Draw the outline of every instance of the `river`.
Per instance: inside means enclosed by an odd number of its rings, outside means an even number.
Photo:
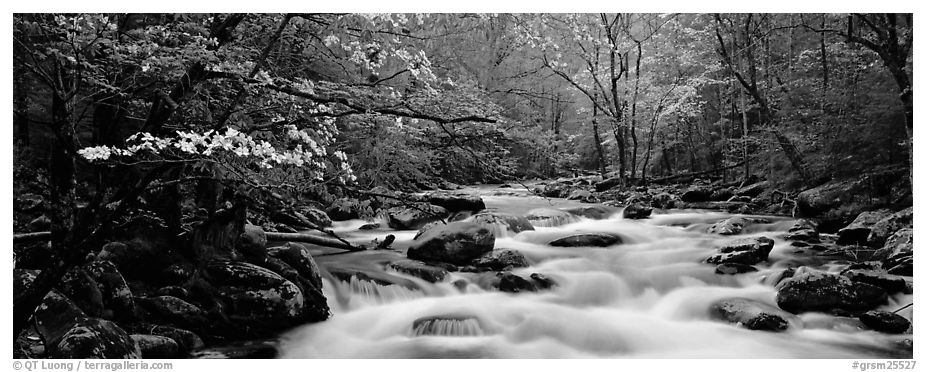
[[[524,277],[540,272],[558,283],[550,290],[525,293],[506,293],[479,287],[480,273],[452,272],[449,279],[434,284],[384,268],[384,264],[401,257],[416,231],[358,230],[363,221],[336,222],[335,231],[353,241],[365,242],[394,233],[396,250],[338,254],[323,250],[314,252],[319,267],[350,268],[397,284],[385,285],[363,280],[339,281],[328,275],[324,280],[324,292],[334,315],[327,321],[296,328],[282,336],[280,357],[287,358],[841,358],[898,357],[896,343],[911,335],[889,335],[861,328],[857,319],[810,312],[791,317],[786,332],[755,331],[711,318],[709,309],[716,300],[733,297],[746,298],[775,306],[775,282],[785,268],[807,265],[835,272],[847,266],[847,261],[832,261],[801,252],[782,237],[794,221],[788,218],[763,216],[770,222],[752,226],[740,235],[729,237],[706,233],[707,226],[732,215],[719,212],[687,210],[654,211],[650,219],[624,220],[620,213],[603,220],[576,218],[558,226],[537,226],[535,230],[497,237],[495,248],[517,249],[527,257],[531,266],[511,271]],[[756,265],[759,271],[736,275],[717,275],[713,265],[702,263],[723,241],[753,236],[766,236],[776,241],[768,261]],[[535,208],[560,208],[583,205],[577,202],[532,196],[524,189],[498,189],[486,186],[465,190],[482,196],[488,209],[518,215]],[[606,248],[557,248],[546,243],[578,232],[608,232],[623,236],[624,244]],[[912,302],[912,295],[894,295],[881,310],[893,310]],[[910,307],[899,314],[911,319]],[[420,319],[433,319],[425,328],[421,324]]]

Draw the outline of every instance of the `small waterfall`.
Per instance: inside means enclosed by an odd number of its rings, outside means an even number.
[[[560,226],[572,223],[579,222],[582,218],[574,214],[562,210],[547,208],[539,208],[527,212],[526,217],[534,227],[553,227]]]
[[[353,295],[352,299],[358,297],[365,303],[381,304],[396,301],[403,301],[422,297],[425,295],[421,291],[404,287],[404,286],[393,284],[384,285],[370,280],[360,279],[355,276],[351,276],[348,283],[341,282],[342,286],[346,284],[346,290]]]
[[[484,333],[478,320],[472,317],[450,316],[433,316],[435,317],[422,318],[415,321],[412,326],[411,333],[414,336],[482,336]]]

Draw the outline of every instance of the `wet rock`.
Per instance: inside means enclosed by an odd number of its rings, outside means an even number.
[[[170,296],[158,296],[139,299],[138,303],[148,314],[150,319],[155,322],[174,325],[182,328],[195,329],[200,329],[208,323],[206,312],[195,305],[176,297]]]
[[[596,191],[599,192],[605,191],[613,188],[621,184],[621,177],[611,177],[595,183],[594,186]]]
[[[907,252],[893,255],[884,260],[883,264],[886,269],[888,274],[908,276],[913,276],[913,252]]]
[[[382,226],[378,223],[368,223],[363,225],[358,228],[360,230],[373,230],[378,229]]]
[[[882,248],[878,249],[871,258],[883,260],[889,257],[906,254],[912,254],[913,248],[913,232],[912,228],[902,228],[895,232],[887,239]]]
[[[436,226],[426,231],[413,241],[407,252],[408,258],[424,261],[433,261],[444,262],[459,265],[464,265],[476,258],[494,249],[495,237],[492,231],[481,225],[470,222],[453,222],[445,225]]]
[[[141,334],[165,337],[174,341],[178,347],[179,354],[186,354],[192,351],[204,347],[203,341],[198,335],[191,331],[179,328],[163,325],[147,323],[136,323],[131,326],[131,331],[137,334]]]
[[[258,261],[267,256],[267,235],[261,227],[249,224],[244,225],[244,230],[238,237],[238,239],[235,243],[239,252],[250,261]]]
[[[416,230],[429,223],[441,220],[449,216],[449,212],[445,208],[438,206],[428,205],[416,208],[404,207],[391,208],[387,211],[389,227],[398,230]]]
[[[732,235],[739,234],[743,229],[746,226],[747,222],[744,218],[740,217],[732,217],[716,223],[708,227],[707,232],[710,233],[724,235]]]
[[[249,340],[199,350],[191,353],[191,358],[202,359],[269,359],[276,358],[279,353],[277,347],[279,342],[275,340]]]
[[[519,251],[507,249],[495,249],[483,255],[472,262],[472,265],[476,267],[495,271],[510,270],[511,268],[526,267],[529,265],[524,255],[519,252]]]
[[[785,237],[786,240],[798,241],[810,243],[819,242],[819,234],[816,228],[815,224],[805,219],[801,219],[797,221],[789,228],[788,233]]]
[[[716,274],[727,275],[732,275],[751,272],[756,272],[757,270],[754,266],[740,264],[734,263],[722,263],[716,266],[715,272]]]
[[[850,311],[865,311],[878,306],[886,301],[886,292],[879,287],[868,284],[855,282],[844,276],[818,272],[810,272],[795,276],[782,282],[776,300],[780,308],[793,313],[812,311],[828,312],[841,310]]]
[[[576,200],[589,203],[594,203],[598,201],[596,197],[590,191],[582,189],[577,189],[569,193],[567,197],[568,200]]]
[[[309,222],[318,227],[323,228],[332,226],[333,223],[332,220],[325,212],[315,208],[304,207],[299,209],[299,213]]]
[[[503,292],[517,293],[522,292],[533,292],[538,290],[537,286],[532,282],[509,272],[498,273],[499,280],[498,289]]]
[[[866,244],[872,227],[877,223],[889,215],[889,211],[885,210],[879,210],[877,211],[871,211],[860,213],[852,223],[838,231],[838,235],[837,244],[846,245],[862,245]]]
[[[299,275],[309,281],[315,289],[322,289],[322,282],[320,270],[307,247],[301,244],[293,242],[288,242],[282,246],[270,247],[267,254],[271,257],[278,258],[297,271]]]
[[[624,208],[622,212],[622,217],[625,219],[641,219],[646,218],[650,216],[652,212],[652,208],[645,206],[641,203],[633,203]]]
[[[111,319],[122,321],[128,321],[134,319],[136,310],[133,294],[124,278],[113,263],[109,261],[96,261],[89,263],[86,267],[86,271],[96,284],[101,295],[103,307],[111,314]]]
[[[576,215],[562,210],[547,208],[537,208],[529,211],[524,215],[533,226],[546,227],[558,226],[579,221],[579,217]]]
[[[756,301],[743,298],[733,298],[720,300],[711,306],[711,310],[714,316],[725,321],[736,324],[740,324],[749,329],[776,332],[781,332],[788,328],[788,319],[791,315],[772,306]]]
[[[619,236],[611,234],[599,233],[584,233],[556,239],[550,242],[549,245],[556,247],[606,247],[623,243],[623,239]]]
[[[594,205],[590,206],[582,206],[562,209],[566,212],[578,216],[596,220],[599,220],[608,218],[616,213],[618,209],[613,207],[602,205]]]
[[[204,268],[204,277],[216,290],[214,294],[225,304],[223,317],[236,327],[235,336],[258,337],[271,334],[306,321],[327,319],[328,315],[328,304],[314,303],[307,306],[305,297],[297,285],[275,273],[259,266],[241,262],[211,261]]]
[[[876,331],[893,334],[898,334],[906,332],[912,324],[904,317],[894,313],[883,311],[869,311],[859,315],[859,320],[868,327]]]
[[[473,215],[473,212],[469,211],[460,211],[452,214],[447,220],[448,222],[452,222],[461,221],[465,220]]]
[[[429,282],[433,283],[442,281],[449,275],[448,271],[442,268],[428,265],[420,261],[407,259],[389,263],[389,267],[399,272],[405,273],[422,279]]]
[[[355,219],[359,219],[360,215],[358,207],[349,198],[343,198],[335,201],[325,210],[326,216],[327,214],[332,221],[342,221]]]
[[[849,269],[841,272],[841,274],[847,277],[854,282],[864,283],[874,285],[883,289],[889,294],[898,292],[902,292],[907,288],[907,284],[903,277],[886,273],[885,271],[866,269]]]
[[[135,341],[123,330],[114,323],[109,321],[95,318],[87,318],[79,321],[64,334],[59,341],[49,348],[49,357],[63,359],[136,359],[142,357],[141,351]]]
[[[692,187],[683,192],[680,198],[683,202],[689,203],[706,202],[710,200],[711,193],[712,193],[710,189],[705,187]]]
[[[451,213],[462,211],[478,212],[484,210],[486,206],[481,197],[470,195],[456,195],[444,193],[435,193],[427,195],[427,199],[428,203],[442,207],[447,211]]]
[[[92,317],[102,317],[104,313],[103,295],[98,284],[87,272],[81,268],[75,268],[67,272],[62,278],[60,282],[57,286],[63,295],[71,299],[83,312]],[[111,318],[113,314],[109,313],[107,317]]]
[[[889,215],[883,218],[871,226],[869,235],[867,239],[868,245],[872,247],[882,247],[886,241],[899,230],[912,227],[913,211],[912,207],[900,211]]]
[[[715,264],[732,263],[746,265],[754,265],[760,262],[767,260],[768,256],[774,245],[774,240],[764,237],[750,238],[737,240],[727,244],[719,248],[719,253],[707,258],[705,262]]]
[[[466,221],[476,223],[492,230],[496,236],[502,236],[506,233],[511,233],[516,234],[525,231],[532,231],[534,228],[526,217],[503,213],[495,212],[487,212],[483,211],[465,220]]]
[[[538,273],[533,273],[529,276],[534,282],[535,285],[538,290],[547,289],[551,288],[557,285],[555,281],[542,274]]]
[[[179,347],[177,343],[171,338],[160,336],[144,334],[132,334],[130,336],[137,344],[141,352],[142,357],[146,359],[153,359],[176,358],[180,356]]]

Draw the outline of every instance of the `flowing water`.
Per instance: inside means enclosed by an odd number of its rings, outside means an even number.
[[[533,231],[498,236],[494,247],[519,250],[532,265],[511,271],[522,277],[539,272],[558,283],[554,288],[540,292],[504,293],[477,285],[486,274],[455,272],[442,282],[431,283],[387,269],[385,264],[401,257],[416,231],[357,230],[363,221],[338,222],[334,230],[359,242],[395,233],[398,252],[381,251],[341,254],[319,251],[315,259],[324,269],[363,273],[363,279],[339,280],[327,274],[323,288],[334,316],[325,322],[298,327],[282,337],[281,358],[803,358],[897,357],[898,343],[911,335],[889,335],[863,329],[856,319],[809,312],[791,317],[788,330],[780,333],[755,331],[711,318],[709,308],[716,300],[739,296],[775,306],[775,284],[785,268],[806,265],[837,272],[849,262],[827,260],[801,253],[782,238],[794,220],[765,216],[771,223],[752,225],[740,236],[728,237],[705,233],[707,225],[731,216],[726,213],[684,210],[657,211],[647,220],[623,220],[619,213],[603,221],[578,218],[544,223]],[[735,275],[715,275],[714,266],[702,263],[721,243],[746,236],[768,236],[776,241],[768,262],[757,265],[758,272]],[[563,208],[581,204],[530,196],[525,189],[504,189],[508,196],[484,187],[469,191],[481,194],[489,209],[517,215],[538,207]],[[624,244],[603,248],[559,248],[546,245],[552,240],[578,232],[607,232],[623,236]],[[911,295],[895,295],[880,309],[893,310],[913,301]],[[911,319],[910,308],[898,313]]]

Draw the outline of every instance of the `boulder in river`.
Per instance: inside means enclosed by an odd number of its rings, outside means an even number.
[[[819,272],[810,272],[797,275],[782,282],[777,295],[776,300],[780,308],[793,313],[799,313],[811,311],[827,312],[836,310],[855,311],[866,311],[885,303],[887,297],[885,291],[879,287],[864,283],[854,282],[845,276]]]
[[[434,205],[421,205],[423,206],[413,208],[411,207],[398,207],[392,208],[387,211],[388,219],[388,226],[394,229],[401,230],[416,230],[429,223],[441,220],[449,216],[449,211],[442,207]]]
[[[334,201],[324,212],[334,221],[342,221],[360,218],[360,213],[358,207],[349,198],[344,198]]]
[[[706,259],[707,263],[719,264],[726,263],[733,263],[745,265],[753,265],[768,259],[768,256],[774,245],[774,240],[764,237],[750,238],[737,240],[726,244],[718,249],[719,253],[711,256]]]
[[[710,233],[724,235],[732,235],[739,234],[747,224],[746,220],[741,217],[735,216],[716,223],[708,227],[707,232]]]
[[[893,334],[898,334],[906,332],[910,328],[911,324],[906,318],[897,314],[891,312],[874,310],[863,313],[859,316],[859,320],[868,327],[876,331]]]
[[[453,222],[445,225],[438,225],[425,231],[413,241],[407,252],[409,258],[425,261],[445,262],[457,265],[464,265],[494,248],[495,236],[491,230],[481,225],[470,222]]]
[[[869,235],[867,239],[868,245],[872,247],[882,247],[887,240],[898,231],[905,228],[911,228],[912,224],[913,212],[912,207],[900,211],[883,218],[871,226]]]
[[[576,189],[570,193],[566,198],[569,200],[575,200],[588,203],[594,203],[599,201],[590,191],[582,189]]]
[[[320,228],[324,228],[332,226],[332,220],[325,212],[315,208],[304,207],[299,209],[299,213],[309,222]]]
[[[623,243],[623,239],[617,235],[605,233],[582,233],[556,239],[550,242],[549,245],[556,247],[606,247]]]
[[[642,219],[646,218],[650,216],[652,212],[652,208],[644,205],[641,203],[632,203],[627,205],[622,212],[622,217],[625,219]]]
[[[453,213],[463,211],[478,212],[484,210],[486,207],[484,202],[481,197],[472,195],[460,194],[460,195],[445,193],[433,193],[428,195],[427,196],[427,201],[431,204],[442,207],[448,212]]]
[[[651,205],[655,208],[666,209],[674,208],[679,201],[680,201],[678,197],[672,194],[665,192],[663,192],[656,195],[652,198]]]
[[[526,267],[529,265],[524,255],[517,250],[505,249],[495,249],[474,260],[471,264],[478,268],[482,268],[499,271],[506,270],[510,270],[511,268]]]
[[[846,245],[863,245],[867,243],[869,235],[873,226],[880,221],[889,215],[889,211],[885,210],[880,210],[876,211],[869,211],[860,213],[852,223],[838,231],[838,235],[837,244]]]
[[[149,319],[153,322],[174,325],[178,327],[190,329],[200,329],[208,323],[206,312],[197,306],[179,298],[171,296],[158,296],[139,299],[139,303],[146,312]]]
[[[785,331],[788,327],[788,318],[793,316],[775,307],[753,300],[742,298],[722,299],[711,306],[711,310],[714,316],[720,319],[736,324],[740,324],[749,329],[776,332]]]
[[[769,187],[770,183],[769,181],[761,181],[751,184],[752,185],[747,185],[735,190],[733,193],[738,196],[758,197],[758,196]]]

